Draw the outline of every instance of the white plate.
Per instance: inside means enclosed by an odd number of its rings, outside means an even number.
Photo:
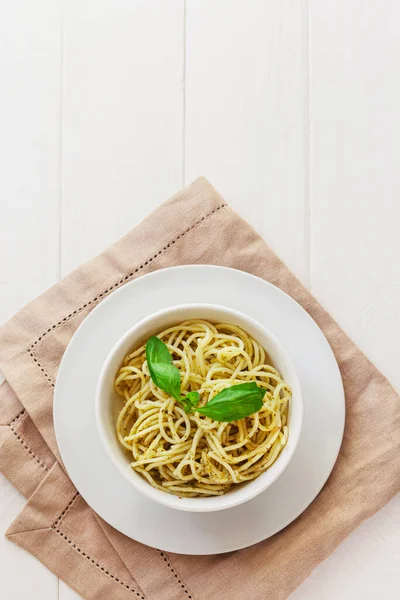
[[[139,278],[115,291],[88,315],[73,337],[62,359],[55,388],[54,419],[57,441],[64,464],[72,481],[88,504],[107,522],[122,533],[144,544],[169,552],[189,554],[210,554],[234,551],[259,542],[280,531],[304,511],[324,485],[336,461],[343,435],[345,412],[343,385],[334,355],[322,332],[304,309],[281,290],[259,278],[237,270],[205,265],[192,265],[160,270]],[[139,493],[113,466],[104,449],[96,426],[94,401],[97,381],[102,366],[110,350],[121,336],[139,320],[162,308],[185,303],[211,303],[225,305],[254,317],[279,338],[291,356],[299,377],[303,395],[304,409],[303,429],[295,455],[286,470],[271,487],[251,501],[233,508],[213,513],[190,513],[161,506]]]

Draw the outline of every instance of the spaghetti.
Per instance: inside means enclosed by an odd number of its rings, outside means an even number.
[[[186,414],[181,404],[157,387],[150,377],[146,360],[145,345],[126,356],[115,380],[115,391],[125,399],[118,416],[116,430],[119,441],[133,459],[131,463],[132,468],[143,476],[155,488],[183,497],[222,495],[234,485],[256,478],[274,463],[288,439],[287,419],[291,390],[274,367],[268,364],[269,358],[260,344],[239,327],[225,323],[215,324],[198,319],[186,321],[163,331],[157,336],[166,344],[181,375],[182,392],[199,391],[201,407],[226,387],[247,382],[255,382],[266,391],[261,409],[250,416],[235,422],[218,422],[196,412]]]

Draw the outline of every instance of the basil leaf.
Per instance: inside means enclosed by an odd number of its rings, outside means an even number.
[[[204,406],[195,409],[196,411],[217,421],[226,422],[236,421],[249,416],[260,410],[263,405],[263,400],[266,390],[257,386],[255,382],[245,383],[232,386],[223,390],[215,396]]]
[[[186,395],[185,399],[187,399],[190,401],[191,405],[195,407],[199,404],[200,398],[200,394],[196,391],[191,391]]]
[[[180,372],[178,368],[174,366],[172,357],[166,345],[157,336],[151,336],[146,344],[146,357],[149,371],[151,378],[156,385],[168,394],[178,400],[180,400]]]
[[[200,394],[196,391],[191,391],[185,396],[181,396],[180,401],[180,402],[183,406],[186,413],[194,412],[192,410],[192,408],[197,406],[200,400]]]
[[[192,412],[192,406],[190,401],[186,400],[186,398],[185,397],[181,397],[179,401],[182,405],[186,414]]]

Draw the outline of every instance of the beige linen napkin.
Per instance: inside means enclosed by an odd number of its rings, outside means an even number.
[[[8,538],[28,550],[88,600],[243,600],[284,599],[328,556],[353,529],[379,509],[399,490],[400,478],[399,448],[400,406],[398,397],[388,382],[356,347],[333,320],[247,223],[234,213],[206,180],[199,179],[159,208],[129,234],[98,257],[84,265],[21,311],[0,330],[0,369],[7,380],[0,386],[0,470],[29,499],[24,509],[8,530]],[[204,263],[224,265],[247,271],[268,280],[295,298],[312,316],[324,332],[335,353],[344,380],[347,414],[344,440],[336,466],[324,489],[300,518],[274,537],[253,547],[227,555],[196,557],[170,554],[146,547],[125,537],[106,524],[85,503],[62,468],[54,434],[52,415],[53,389],[59,363],[71,336],[88,313],[109,294],[132,279],[154,270],[183,263]]]

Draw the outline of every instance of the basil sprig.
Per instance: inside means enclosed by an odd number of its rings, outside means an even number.
[[[198,407],[200,396],[197,391],[188,392],[186,396],[181,396],[180,383],[180,371],[173,363],[172,357],[166,345],[157,336],[151,336],[146,344],[146,357],[149,371],[151,378],[156,385],[182,404],[186,413],[198,412],[217,421],[228,422],[239,420],[257,412],[262,408],[263,400],[266,390],[257,386],[255,382],[243,383],[226,388],[216,395],[204,406]]]

